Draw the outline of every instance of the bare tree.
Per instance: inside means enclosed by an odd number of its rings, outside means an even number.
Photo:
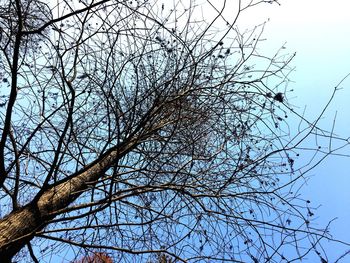
[[[312,224],[313,208],[298,193],[306,172],[333,151],[331,142],[328,148],[304,148],[303,141],[310,137],[348,143],[317,127],[317,121],[309,122],[293,110],[287,99],[290,92],[287,88],[290,61],[294,55],[283,55],[278,52],[270,58],[260,54],[258,47],[264,24],[242,32],[236,26],[239,17],[253,7],[278,1],[237,1],[227,10],[227,1],[210,2],[182,1],[150,1],[95,0],[68,1],[10,0],[0,1],[1,87],[0,196],[1,200],[0,241],[0,257],[2,262],[21,261],[47,262],[55,256],[65,260],[74,261],[92,252],[105,251],[116,262],[151,262],[157,259],[174,262],[230,261],[235,262],[277,262],[303,258],[311,252],[317,252],[319,257],[327,258],[319,241],[329,237],[326,229],[315,229]],[[302,154],[309,156],[305,149],[318,155],[306,164],[298,156]]]

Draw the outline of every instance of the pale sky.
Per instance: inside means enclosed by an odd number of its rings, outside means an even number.
[[[280,0],[281,6],[265,4],[256,7],[243,14],[238,24],[248,28],[268,20],[262,37],[266,39],[259,48],[264,54],[273,55],[283,44],[286,48],[285,52],[290,54],[296,52],[296,58],[291,62],[296,69],[290,76],[294,82],[290,84],[290,88],[295,90],[294,95],[291,95],[290,101],[301,113],[306,104],[306,117],[312,119],[321,111],[331,95],[336,84],[350,72],[350,0]],[[350,157],[339,157],[335,156],[327,159],[319,166],[308,174],[312,177],[302,191],[305,199],[310,199],[315,208],[320,205],[316,214],[320,228],[325,227],[329,221],[337,217],[338,219],[331,224],[331,232],[336,238],[350,243],[350,185]],[[343,89],[338,92],[322,122],[325,128],[331,129],[334,115],[337,111],[337,118],[335,132],[344,137],[350,137],[350,77],[340,85]],[[344,248],[339,248],[331,244],[324,248],[330,256],[330,263],[344,252]],[[342,151],[350,155],[350,146]],[[232,4],[238,0],[226,0]],[[349,262],[350,256],[342,262]],[[315,262],[313,261],[303,260],[302,262]],[[227,9],[228,16],[231,9]],[[211,0],[219,2],[223,0]],[[169,0],[163,2],[174,2]]]
[[[306,117],[312,119],[321,111],[331,95],[336,84],[350,72],[350,0],[279,0],[281,6],[265,4],[255,7],[242,14],[238,22],[242,30],[267,21],[263,37],[267,39],[259,46],[261,53],[272,56],[282,45],[286,47],[283,52],[297,54],[291,65],[297,69],[290,75],[293,81],[288,88],[296,90],[289,100],[300,113],[306,104]],[[316,213],[318,226],[323,229],[331,219],[339,218],[331,224],[331,232],[336,238],[350,243],[350,190],[350,176],[349,171],[350,157],[329,157],[319,166],[309,173],[311,177],[306,186],[302,189],[303,198],[311,200],[314,208],[320,205]],[[350,137],[350,77],[339,86],[344,89],[339,91],[326,115],[326,117],[322,122],[323,127],[331,129],[334,115],[337,111],[337,120],[335,130],[341,137]],[[339,247],[332,244],[324,244],[331,263],[349,248]],[[225,16],[234,19],[231,14],[237,0],[227,0],[228,7]],[[350,154],[350,146],[342,152]],[[217,4],[225,0],[211,0]],[[312,258],[301,262],[315,262]],[[342,262],[348,262],[349,256]],[[207,15],[204,19],[211,20]],[[163,0],[166,4],[168,0]]]
[[[334,88],[350,71],[350,0],[279,0],[280,6],[276,4],[261,4],[242,13],[238,21],[238,25],[241,32],[267,21],[262,38],[267,39],[259,44],[258,48],[260,53],[272,57],[281,46],[287,47],[282,51],[291,54],[296,52],[296,56],[290,65],[296,69],[290,76],[293,83],[289,83],[288,90],[294,88],[294,92],[289,94],[289,101],[298,112],[302,113],[305,107],[305,117],[313,121],[327,103],[333,92]],[[350,183],[350,146],[337,153],[348,154],[349,157],[331,156],[309,173],[310,178],[307,185],[301,190],[303,198],[312,200],[313,207],[319,207],[316,213],[318,228],[325,228],[330,220],[337,218],[330,226],[330,230],[334,238],[350,243]],[[336,119],[334,132],[341,137],[350,139],[350,76],[338,87],[340,88],[320,124],[324,129],[331,130],[336,113]],[[324,243],[324,248],[329,256],[330,262],[334,262],[337,258],[350,248]],[[224,15],[228,20],[233,20],[238,1],[232,0],[227,0]],[[225,0],[212,1],[218,7],[222,6]],[[339,262],[350,262],[350,256]],[[301,261],[304,262],[315,262],[312,258]],[[322,148],[329,144],[321,143]]]
[[[294,82],[289,85],[296,91],[291,100],[291,104],[300,106],[300,111],[306,105],[306,116],[313,117],[317,115],[330,97],[336,84],[350,72],[350,0],[280,0],[281,5],[260,6],[246,17],[245,23],[256,20],[260,22],[269,17],[270,19],[266,26],[264,36],[267,40],[263,43],[267,51],[274,50],[286,43],[287,52],[296,52],[297,56],[292,63],[296,68],[291,77]],[[310,173],[312,177],[302,191],[311,200],[315,206],[321,205],[317,211],[319,226],[325,226],[330,219],[339,218],[331,224],[331,232],[337,238],[350,243],[350,175],[349,170],[350,158],[338,157],[331,157]],[[343,89],[338,92],[331,106],[322,122],[325,128],[331,128],[334,115],[337,111],[335,131],[344,138],[350,137],[350,77],[339,86]],[[345,251],[330,244],[325,250],[330,254],[330,262],[334,262],[335,257],[340,255]],[[350,147],[343,150],[344,154],[350,154]],[[349,262],[349,257],[340,262]]]

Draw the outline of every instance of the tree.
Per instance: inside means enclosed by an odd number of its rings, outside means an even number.
[[[84,257],[80,260],[75,263],[113,263],[113,262],[109,256],[107,254],[103,253],[93,253],[92,255]]]
[[[307,148],[322,157],[306,165],[298,156],[305,153],[304,140],[312,136],[332,142],[347,142],[318,127],[318,119],[312,123],[294,111],[288,101],[289,91],[286,87],[292,56],[277,54],[269,58],[261,55],[258,46],[264,24],[241,33],[236,26],[239,16],[255,6],[278,1],[235,1],[235,16],[226,16],[225,0],[215,5],[208,1],[200,5],[193,1],[175,1],[172,7],[155,0],[125,1],[110,0],[92,1],[67,1],[12,0],[0,2],[1,34],[1,109],[0,174],[1,195],[0,258],[6,263],[13,259],[38,262],[54,255],[73,261],[93,252],[104,251],[116,262],[167,260],[190,262],[225,260],[235,262],[277,262],[303,258],[311,252],[317,252],[320,258],[327,258],[321,247],[321,239],[330,239],[326,229],[315,229],[312,223],[313,207],[297,193],[306,172],[334,150],[330,148]],[[297,120],[301,123],[297,130],[287,125]]]

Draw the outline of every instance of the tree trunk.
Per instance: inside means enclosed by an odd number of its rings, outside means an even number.
[[[118,146],[108,152],[97,161],[80,171],[74,174],[67,180],[49,188],[28,204],[18,210],[11,213],[2,219],[0,221],[0,256],[1,262],[11,262],[12,257],[17,253],[34,237],[36,232],[42,230],[57,214],[56,212],[63,208],[68,207],[87,187],[93,184],[88,182],[96,182],[100,176],[120,158],[122,157],[137,145],[138,140]]]

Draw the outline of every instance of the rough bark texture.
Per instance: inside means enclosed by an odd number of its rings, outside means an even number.
[[[11,262],[11,258],[24,247],[27,242],[31,240],[36,232],[44,228],[48,223],[52,219],[57,215],[55,212],[66,207],[71,203],[93,182],[97,180],[109,167],[136,145],[136,143],[131,143],[121,146],[109,152],[97,162],[92,164],[87,168],[73,175],[72,178],[55,186],[50,188],[30,203],[0,220],[0,249],[0,256],[1,262]]]

